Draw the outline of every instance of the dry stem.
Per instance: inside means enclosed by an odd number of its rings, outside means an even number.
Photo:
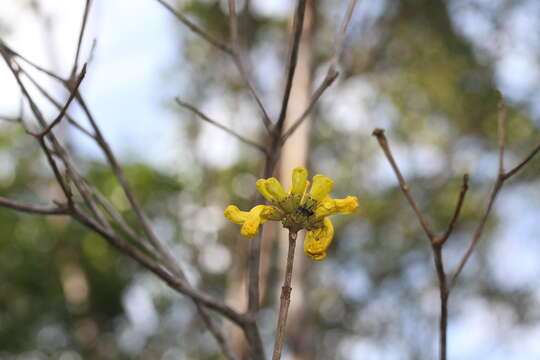
[[[280,304],[277,327],[276,333],[276,337],[272,360],[280,360],[285,334],[286,325],[291,294],[292,289],[291,286],[295,249],[297,236],[296,232],[289,231],[289,244],[284,282],[282,287],[280,299]]]

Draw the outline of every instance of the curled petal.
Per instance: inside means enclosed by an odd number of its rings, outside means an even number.
[[[318,174],[313,177],[313,184],[310,193],[312,198],[318,201],[320,201],[325,198],[326,195],[331,192],[334,184],[333,180],[323,175]]]
[[[307,256],[315,260],[323,260],[326,256],[326,251],[332,242],[334,234],[334,230],[333,226],[331,222],[328,218],[324,218],[323,227],[318,229],[308,231],[304,243],[304,251]]]
[[[256,187],[263,197],[270,202],[275,202],[275,201],[274,197],[270,194],[266,188],[266,184],[267,180],[265,179],[258,179],[256,183]]]
[[[335,199],[336,206],[338,210],[339,213],[346,214],[351,214],[355,212],[358,208],[359,207],[358,202],[358,200],[356,196],[349,196],[344,199]]]
[[[306,187],[308,172],[305,168],[299,167],[298,167],[293,170],[292,175],[292,184],[290,189],[290,193],[293,194],[297,194],[301,196],[302,196]]]
[[[265,187],[267,191],[277,202],[281,201],[286,198],[287,195],[281,184],[276,178],[272,177],[272,178],[267,179],[265,183]]]
[[[322,217],[334,215],[339,213],[344,214],[351,214],[358,209],[358,201],[357,197],[353,196],[349,196],[344,199],[333,199],[329,196],[327,196],[318,203],[315,213],[317,217]]]
[[[324,217],[333,215],[337,213],[338,211],[337,212],[336,200],[327,195],[327,196],[318,203],[315,212],[316,217]]]
[[[233,205],[229,205],[225,210],[224,212],[224,216],[229,220],[234,223],[239,224],[243,224],[247,218],[249,213],[244,211],[239,210],[239,208]]]
[[[257,235],[259,231],[259,225],[267,220],[261,217],[261,213],[266,206],[264,205],[257,205],[250,210],[245,220],[241,229],[241,235],[251,238]]]
[[[265,206],[261,213],[261,217],[264,219],[277,221],[281,220],[284,216],[283,212],[276,207],[272,206]]]

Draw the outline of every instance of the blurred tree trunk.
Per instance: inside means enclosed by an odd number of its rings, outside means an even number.
[[[306,258],[303,254],[303,246],[297,246],[293,273],[291,301],[289,311],[285,342],[292,355],[289,359],[300,360],[309,360],[315,358],[310,343],[314,339],[311,335],[312,329],[309,313],[305,305],[304,271]],[[291,93],[291,99],[288,109],[284,128],[285,132],[301,115],[308,105],[311,97],[312,87],[312,71],[313,55],[312,42],[316,11],[315,6],[315,0],[307,1],[303,32],[300,44],[298,61]],[[280,179],[286,190],[291,184],[291,174],[293,169],[297,167],[307,167],[307,163],[309,144],[309,137],[311,126],[311,118],[307,118],[303,123],[289,139],[283,148],[281,160],[278,166]],[[281,228],[278,239],[279,252],[278,263],[280,273],[279,282],[283,278],[288,248],[288,232]],[[277,287],[276,297],[279,297],[280,287]],[[302,234],[300,240],[306,234]]]

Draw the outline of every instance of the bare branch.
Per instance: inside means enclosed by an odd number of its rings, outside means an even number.
[[[63,109],[61,103],[54,99],[50,93],[45,89],[27,72],[21,68],[21,71],[43,96],[59,110]],[[95,139],[94,135],[80,124],[72,117],[66,111],[65,116],[69,123],[73,125],[77,129],[83,133],[90,138]]]
[[[244,320],[243,316],[223,303],[189,285],[185,280],[174,276],[156,263],[145,254],[136,248],[133,247],[116,234],[103,228],[92,219],[75,207],[72,216],[79,222],[95,232],[99,234],[113,246],[123,253],[134,259],[141,265],[155,274],[172,288],[192,298],[196,301],[221,314],[240,326],[244,325]]]
[[[223,334],[215,325],[212,320],[208,312],[198,301],[194,300],[197,310],[207,328],[214,337],[216,341],[220,347],[226,359],[231,360],[240,360],[233,353],[229,347]]]
[[[286,130],[281,139],[281,143],[284,144],[289,137],[293,135],[298,128],[305,120],[312,110],[319,99],[326,89],[330,87],[339,75],[339,72],[336,70],[339,59],[343,51],[345,35],[351,18],[358,0],[351,0],[339,29],[337,37],[337,43],[335,51],[330,62],[330,64],[325,77],[313,95],[309,105],[302,115],[293,124],[290,128]]]
[[[59,115],[55,119],[55,120],[48,125],[45,129],[39,132],[33,132],[29,130],[25,130],[31,135],[39,138],[43,138],[46,135],[61,121],[65,114],[69,106],[75,97],[78,91],[78,89],[86,73],[86,63],[82,69],[80,73],[74,88],[73,88],[67,101],[60,111]]]
[[[71,73],[71,78],[74,78],[78,67],[78,62],[79,60],[83,37],[84,36],[87,22],[92,0],[86,0],[83,16],[81,27],[79,33],[76,51],[75,57]]]
[[[343,51],[344,47],[345,37],[349,23],[352,17],[352,15],[357,4],[357,0],[350,0],[348,7],[343,20],[341,24],[337,35],[335,52],[330,63],[330,68],[336,69],[338,63]]]
[[[0,39],[0,51],[4,54],[9,58],[15,56],[19,58],[23,61],[37,70],[60,82],[64,83],[65,79],[42,67],[31,61],[27,58],[23,56],[9,47]]]
[[[10,116],[0,115],[0,119],[1,121],[12,122],[20,122],[20,118]]]
[[[391,151],[383,129],[375,129],[372,134],[372,135],[376,137],[380,145],[392,167],[393,170],[399,182],[403,193],[419,219],[420,223],[431,242],[434,242],[436,237],[432,229],[424,215],[423,215],[416,202],[412,196],[409,191],[409,187],[402,175],[394,158]]]
[[[455,209],[454,214],[451,220],[445,233],[441,237],[436,239],[436,243],[443,245],[447,240],[451,234],[457,221],[459,218],[461,209],[464,202],[465,197],[468,190],[468,182],[469,178],[468,174],[464,174],[463,181],[461,189]]]
[[[294,17],[293,30],[292,44],[291,44],[289,60],[287,66],[287,76],[281,109],[275,128],[275,133],[280,134],[284,124],[287,109],[297,62],[301,35],[302,35],[305,12],[306,4],[306,0],[298,0],[298,2]]]
[[[251,140],[248,139],[221,124],[213,120],[199,110],[195,107],[189,104],[184,102],[178,98],[175,98],[178,105],[191,111],[197,115],[201,119],[219,128],[241,141],[251,146],[264,153],[268,152],[264,147]]]
[[[289,306],[290,304],[292,274],[294,261],[294,253],[296,244],[297,234],[298,233],[289,231],[289,244],[284,282],[281,290],[280,303],[277,328],[276,331],[276,337],[272,360],[280,360],[283,345]]]
[[[232,55],[233,52],[231,48],[220,40],[211,35],[192,22],[186,17],[182,14],[176,11],[173,7],[162,0],[155,0],[159,3],[165,8],[181,22],[185,25],[192,31],[203,38],[210,43],[227,54]]]
[[[340,74],[332,68],[330,68],[326,75],[321,84],[314,93],[308,106],[299,118],[295,121],[291,127],[287,129],[281,138],[281,144],[284,144],[290,136],[292,136],[294,133],[306,119],[313,109],[315,105],[326,89],[331,86],[336,79]]]
[[[498,135],[499,143],[498,141],[499,153],[499,175],[503,175],[505,171],[504,170],[504,156],[505,138],[507,115],[507,111],[503,96],[501,92],[497,91],[497,95],[499,96],[498,109]]]
[[[476,228],[473,236],[466,251],[459,264],[449,283],[449,291],[451,291],[455,285],[456,281],[468,260],[472,254],[482,235],[485,225],[490,214],[494,203],[498,193],[503,185],[504,181],[502,176],[498,176],[490,194],[488,204],[486,209],[479,223]]]
[[[532,159],[533,159],[536,154],[540,151],[540,141],[533,150],[519,163],[513,168],[509,171],[504,174],[504,180],[508,179],[514,175],[524,166]]]
[[[2,197],[0,197],[0,206],[6,207],[15,210],[28,213],[47,215],[68,215],[68,206],[50,206],[38,205],[20,202]]]

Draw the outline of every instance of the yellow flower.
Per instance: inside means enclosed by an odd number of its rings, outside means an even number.
[[[241,234],[250,238],[256,236],[259,231],[259,225],[268,220],[281,221],[284,227],[293,233],[306,228],[307,232],[304,247],[305,254],[315,260],[323,260],[326,256],[326,251],[333,239],[334,233],[333,225],[327,217],[336,214],[350,214],[358,210],[358,199],[354,196],[349,196],[344,199],[334,199],[329,196],[334,184],[333,180],[323,175],[314,175],[313,184],[309,192],[310,183],[307,179],[308,173],[306,168],[294,168],[292,175],[292,184],[287,193],[277,179],[273,178],[265,179],[259,179],[256,183],[256,187],[261,194],[271,205],[257,205],[248,212],[242,211],[235,206],[231,205],[226,208],[224,214],[231,222],[242,225]]]

